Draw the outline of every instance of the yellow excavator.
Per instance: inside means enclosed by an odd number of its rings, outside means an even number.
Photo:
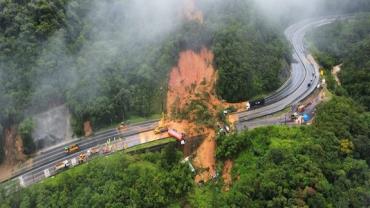
[[[118,132],[125,130],[128,128],[128,124],[125,122],[121,122],[116,129],[117,129]]]
[[[154,129],[154,133],[156,134],[160,134],[168,131],[168,130],[165,120],[166,120],[165,115],[166,114],[162,113],[162,117],[160,121],[159,120],[159,125]]]

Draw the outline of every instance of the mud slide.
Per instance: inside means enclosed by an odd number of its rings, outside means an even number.
[[[4,148],[5,152],[3,165],[2,163],[0,166],[0,181],[10,176],[13,170],[17,165],[26,160],[26,156],[23,153],[23,143],[21,137],[18,135],[16,126],[11,126],[13,127],[4,130],[5,139]]]
[[[217,114],[222,109],[232,106],[240,109],[244,104],[231,104],[225,103],[218,99],[215,92],[215,86],[217,78],[217,73],[213,66],[214,54],[210,50],[203,46],[199,52],[188,50],[181,52],[179,56],[179,60],[177,66],[172,69],[169,75],[167,99],[167,118],[169,118],[168,126],[184,133],[189,137],[201,135],[204,137],[204,140],[196,151],[193,163],[198,170],[198,174],[195,178],[196,182],[207,181],[217,176],[215,167],[216,165],[215,153],[216,149],[216,134],[215,130]],[[201,11],[196,8],[195,0],[185,0],[185,17],[190,21],[196,21],[202,24],[203,20],[203,15]],[[199,116],[199,108],[201,108],[200,114],[207,113],[211,119],[214,119],[212,125],[200,124],[198,116]]]
[[[230,104],[223,102],[217,98],[215,91],[215,85],[217,78],[217,74],[213,67],[213,53],[206,48],[202,48],[199,53],[189,50],[180,53],[178,65],[171,70],[169,78],[167,100],[167,117],[172,121],[167,125],[184,133],[190,137],[202,135],[206,138],[195,153],[194,165],[198,168],[200,173],[196,177],[196,181],[207,181],[216,176],[215,164],[216,134],[214,128],[204,125],[200,125],[195,122],[196,118],[194,111],[186,111],[187,115],[190,119],[178,119],[176,113],[188,108],[192,105],[192,101],[200,102],[205,105],[208,113],[215,119],[219,110],[231,106],[238,108],[243,104]]]

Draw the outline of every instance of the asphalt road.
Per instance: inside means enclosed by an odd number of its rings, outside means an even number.
[[[14,172],[13,178],[18,177],[22,180],[25,185],[31,184],[37,181],[44,176],[44,170],[54,167],[57,162],[72,158],[78,156],[82,152],[86,152],[90,148],[102,144],[106,143],[109,139],[112,140],[115,138],[123,138],[128,143],[140,143],[140,141],[129,141],[127,137],[138,134],[142,132],[153,130],[156,126],[159,120],[153,120],[137,124],[129,125],[127,129],[119,133],[116,129],[112,129],[100,132],[88,138],[84,138],[71,141],[67,143],[52,147],[47,150],[39,152],[38,155],[33,158],[30,165],[26,165],[15,173]],[[71,144],[78,144],[80,147],[80,151],[69,155],[64,153],[64,147]],[[135,140],[139,140],[139,138],[135,138]]]
[[[303,39],[307,31],[315,27],[331,23],[337,17],[326,17],[321,19],[316,19],[306,20],[293,25],[286,29],[285,34],[287,38],[291,43],[293,47],[293,56],[297,63],[292,63],[291,77],[276,91],[266,98],[266,102],[265,106],[249,111],[238,113],[239,119],[238,128],[243,129],[245,125],[255,119],[278,112],[290,105],[296,103],[309,95],[313,92],[319,82],[319,70],[309,63],[306,57],[306,50],[304,46]],[[54,167],[57,162],[72,158],[77,156],[79,152],[69,155],[64,154],[63,147],[75,143],[80,146],[81,152],[97,145],[106,143],[108,139],[119,137],[123,138],[143,132],[152,130],[156,127],[158,120],[154,121],[149,121],[129,126],[127,130],[122,133],[118,132],[114,129],[104,131],[98,133],[91,137],[71,141],[68,143],[50,148],[41,152],[33,159],[31,164],[25,166],[17,171],[13,176],[13,180],[20,179],[24,185],[28,185],[40,180],[44,177],[44,170]],[[264,119],[258,119],[258,122],[264,122]],[[137,143],[137,141],[126,141],[128,142]],[[312,83],[310,87],[307,86],[311,81]]]
[[[241,130],[248,127],[248,123],[256,124],[256,118],[259,124],[263,124],[265,121],[259,118],[276,113],[299,102],[311,94],[316,88],[320,81],[319,76],[319,69],[309,62],[307,58],[308,53],[304,43],[304,37],[306,33],[316,27],[319,27],[331,23],[341,17],[337,16],[332,16],[306,20],[292,25],[285,30],[285,36],[291,44],[293,49],[293,57],[295,62],[291,64],[291,75],[287,82],[285,82],[283,86],[265,99],[265,105],[255,109],[238,113],[239,121],[237,125],[237,129]],[[309,82],[312,85],[308,86]]]

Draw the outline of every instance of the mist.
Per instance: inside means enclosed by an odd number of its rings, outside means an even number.
[[[66,7],[67,27],[74,27],[68,30],[64,29],[58,30],[47,40],[39,54],[32,70],[36,78],[31,83],[33,92],[25,112],[25,116],[33,116],[36,123],[35,140],[44,140],[46,145],[60,142],[65,139],[71,139],[64,136],[70,134],[70,129],[66,128],[65,124],[70,122],[70,112],[59,106],[73,99],[82,106],[91,106],[100,101],[105,102],[106,94],[112,89],[107,89],[106,77],[110,77],[110,71],[117,71],[123,77],[133,73],[140,73],[141,67],[149,67],[142,65],[142,54],[149,54],[145,59],[152,59],[153,47],[161,45],[163,40],[167,39],[170,34],[180,26],[184,18],[183,13],[184,5],[177,1],[167,0],[148,1],[144,0],[104,0],[106,1],[96,0],[85,4],[73,2]],[[149,79],[156,76],[154,71],[147,70],[146,74],[141,74]],[[77,18],[77,13],[81,16],[80,12],[85,12],[83,18]],[[75,36],[74,40],[68,40],[69,36]],[[40,118],[49,121],[54,122],[41,122]],[[55,113],[40,113],[49,110]],[[52,141],[45,141],[52,137]],[[123,87],[126,83],[121,83]]]
[[[361,11],[366,11],[370,6],[370,1],[366,0],[313,0],[309,1],[301,0],[252,0],[261,13],[263,15],[270,20],[276,22],[287,24],[293,23],[301,19],[308,18],[313,18],[318,16],[338,14],[345,13],[349,13]]]
[[[0,105],[5,106],[13,106],[16,102],[19,109],[25,109],[24,116],[31,116],[65,104],[69,107],[73,106],[73,113],[82,115],[80,120],[85,119],[84,112],[91,112],[97,117],[109,117],[113,115],[112,105],[121,106],[122,103],[111,103],[112,99],[108,96],[113,95],[122,96],[115,100],[130,101],[132,106],[139,105],[145,102],[147,98],[143,96],[138,100],[131,99],[135,93],[141,92],[143,87],[138,84],[153,82],[165,82],[165,75],[171,67],[169,59],[176,61],[173,53],[171,57],[161,57],[163,45],[168,44],[174,44],[169,39],[176,38],[176,31],[183,26],[185,2],[178,0],[94,0],[86,2],[72,0],[66,7],[61,19],[65,20],[58,29],[37,47],[38,51],[29,66],[16,66],[18,62],[17,57],[12,57],[11,61],[4,63],[0,60],[0,79],[6,80],[26,74],[28,80],[24,88],[30,87],[30,97],[16,94],[14,104],[12,97],[6,94],[0,96]],[[332,7],[338,2],[334,1],[330,3],[315,0],[308,2],[301,0],[250,0],[244,2],[251,5],[250,11],[251,15],[262,16],[273,21],[288,24],[297,21],[302,18],[329,13],[328,11],[341,11],[336,7]],[[221,12],[229,2],[220,0],[195,0],[197,4],[202,6],[201,10],[205,13],[215,8]],[[357,8],[368,1],[360,0],[354,2],[349,0],[341,0],[346,7]],[[10,86],[0,86],[0,92],[18,88],[17,84],[24,80],[19,80]],[[217,30],[219,26],[217,21],[213,22],[205,22],[212,29]],[[3,68],[19,68],[19,70],[9,70],[2,77]],[[148,94],[153,96],[153,85],[148,85]],[[216,12],[212,14],[227,17],[227,14],[220,14]],[[69,119],[70,115],[65,115],[64,119]],[[52,128],[47,126],[37,128]],[[49,122],[45,124],[56,125]]]
[[[262,0],[264,1],[257,0],[253,0],[259,10],[261,11],[263,15],[272,20],[278,20],[285,17],[294,18],[298,19],[306,17],[311,16],[316,13],[320,6],[320,0],[313,0],[309,1],[301,0]]]

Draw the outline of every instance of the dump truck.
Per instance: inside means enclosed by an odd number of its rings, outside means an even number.
[[[184,139],[184,134],[182,133],[177,132],[175,129],[169,129],[168,132],[169,135],[175,138],[179,141],[183,141]]]
[[[69,167],[70,165],[68,161],[69,160],[63,160],[65,161],[58,162],[55,166],[55,170],[58,171]]]
[[[64,152],[67,154],[72,154],[70,153],[78,152],[80,149],[79,145],[75,144],[73,144],[69,146],[64,148]]]

